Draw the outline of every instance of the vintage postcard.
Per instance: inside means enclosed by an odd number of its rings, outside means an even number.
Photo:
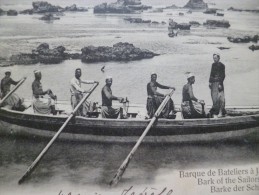
[[[148,195],[196,195],[201,194],[244,195],[259,195],[259,44],[259,0],[253,0],[48,0],[44,1],[24,0],[0,0],[0,79],[1,83],[0,114],[0,195],[7,195]]]

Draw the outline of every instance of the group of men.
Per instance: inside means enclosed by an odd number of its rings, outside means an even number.
[[[183,85],[182,96],[182,103],[181,105],[183,118],[201,118],[210,116],[219,117],[223,117],[226,113],[225,106],[224,87],[223,83],[225,78],[225,66],[220,61],[220,54],[213,54],[214,63],[212,65],[209,81],[209,87],[211,90],[211,94],[213,105],[209,113],[206,112],[205,106],[205,102],[196,98],[194,95],[192,86],[195,82],[195,77],[190,71],[187,75],[187,84]],[[55,101],[57,98],[53,93],[51,89],[44,91],[41,83],[42,75],[40,70],[34,71],[35,79],[32,84],[33,102],[33,108],[35,113],[44,114],[57,114],[55,107]],[[149,118],[153,117],[156,111],[166,96],[163,94],[158,92],[156,88],[175,90],[175,87],[162,85],[157,82],[157,73],[151,73],[151,80],[147,85],[147,105],[146,103],[147,114]],[[105,86],[103,87],[101,92],[102,100],[102,111],[101,113],[103,118],[123,118],[122,108],[116,108],[112,107],[112,101],[117,99],[120,103],[125,100],[121,97],[113,96],[111,88],[113,82],[112,77],[107,77]],[[72,109],[74,109],[82,99],[85,93],[89,93],[89,91],[84,90],[81,85],[83,84],[91,84],[98,83],[98,81],[82,80],[81,78],[82,72],[80,68],[75,69],[75,77],[72,78],[70,82],[71,102]],[[19,81],[13,81],[11,77],[11,71],[6,71],[5,76],[1,81],[1,85],[2,99],[10,90],[10,84],[16,85]],[[165,118],[174,118],[175,112],[174,102],[170,98],[161,113],[160,117]],[[6,105],[11,105],[10,109],[19,110],[23,102],[24,101],[15,94],[12,94],[5,102]],[[85,101],[80,107],[76,113],[77,116],[87,117],[89,112],[93,111],[93,106],[91,102]]]

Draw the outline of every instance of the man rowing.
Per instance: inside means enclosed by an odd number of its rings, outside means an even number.
[[[87,84],[91,84],[98,83],[98,81],[84,80],[81,79],[82,73],[81,68],[77,68],[75,71],[75,77],[72,78],[70,82],[71,86],[70,88],[71,96],[71,105],[74,110],[75,108],[82,99],[83,98],[83,94],[88,92],[88,91],[83,89],[81,86],[82,83]],[[87,113],[90,109],[91,104],[89,102],[85,101],[80,107],[76,113],[77,116],[82,116],[86,117],[87,115]]]
[[[157,75],[156,73],[152,73],[151,76],[151,80],[147,85],[147,95],[148,93],[147,103],[146,107],[149,118],[152,118],[154,115],[156,111],[164,99],[166,95],[163,94],[158,92],[157,89],[157,88],[166,89],[171,89],[175,90],[175,87],[171,87],[162,85],[157,82]],[[171,111],[174,111],[174,102],[170,99],[163,110],[161,114],[161,117],[164,118],[170,118],[170,116],[169,115]]]
[[[205,102],[202,100],[198,100],[194,95],[192,86],[195,82],[195,76],[191,73],[187,73],[187,79],[188,83],[183,86],[182,95],[182,103],[181,105],[183,117],[184,119],[197,118],[203,118],[206,116],[205,111]]]
[[[225,116],[226,112],[225,107],[225,103],[224,86],[223,81],[224,83],[225,75],[225,66],[224,64],[220,62],[220,56],[218,53],[214,53],[213,56],[214,63],[212,65],[209,81],[209,87],[211,90],[211,98],[212,96],[213,105],[210,111],[211,115],[215,117],[221,117]]]
[[[123,118],[122,113],[123,112],[122,108],[113,108],[112,105],[112,101],[114,100],[118,100],[119,102],[123,102],[124,99],[121,97],[114,96],[112,93],[111,86],[113,81],[112,77],[108,76],[105,81],[106,81],[106,84],[102,89],[101,93],[102,97],[102,118],[112,118],[116,119],[120,114],[120,118]]]
[[[43,88],[41,82],[42,76],[41,71],[37,70],[34,71],[35,79],[32,84],[33,98],[33,108],[35,113],[42,114],[51,114],[56,115],[57,113],[57,111],[55,109],[55,102],[54,102],[57,98],[53,93],[51,89],[47,89],[46,91],[43,91]]]
[[[24,99],[19,97],[16,93],[12,93],[3,103],[2,106],[13,110],[24,111],[26,107],[24,104]],[[6,72],[5,70],[5,76],[1,81],[1,99],[3,99],[10,91],[11,85],[16,85],[21,81],[14,81],[11,77],[11,70],[7,70]]]

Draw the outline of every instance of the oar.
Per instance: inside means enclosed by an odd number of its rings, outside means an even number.
[[[164,108],[168,101],[171,97],[174,91],[173,89],[165,98],[155,113],[153,117],[150,122],[133,148],[121,165],[117,171],[116,175],[114,177],[110,183],[110,186],[113,186],[117,184],[121,178],[127,167],[134,154],[138,147],[141,143],[144,138],[154,123],[157,119]]]
[[[23,78],[23,79],[19,81],[19,82],[6,96],[1,100],[0,101],[0,107],[4,101],[12,94],[21,86],[26,79],[26,77]]]
[[[19,184],[23,183],[26,178],[30,175],[41,159],[46,153],[50,147],[53,143],[58,137],[63,130],[71,119],[73,118],[76,112],[84,101],[90,96],[93,91],[98,85],[100,83],[95,83],[95,84],[90,90],[82,99],[73,111],[69,116],[64,123],[60,128],[56,134],[54,136],[49,142],[46,147],[45,147],[34,161],[28,168],[26,172],[20,179],[18,182]]]

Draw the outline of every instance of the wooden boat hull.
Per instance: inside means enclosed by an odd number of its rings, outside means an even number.
[[[205,141],[231,139],[243,139],[245,136],[257,140],[259,133],[259,115],[252,115],[250,116],[229,117],[217,119],[197,119],[179,120],[159,119],[143,141],[148,142],[178,142],[201,141]],[[60,136],[59,139],[63,140],[80,141],[115,142],[135,142],[142,133],[149,122],[149,120],[130,119],[109,119],[91,118],[75,117],[74,121],[71,121]],[[5,135],[40,137],[44,137],[48,138],[53,136],[66,119],[66,116],[59,116],[28,114],[4,109],[0,109],[0,134]]]

